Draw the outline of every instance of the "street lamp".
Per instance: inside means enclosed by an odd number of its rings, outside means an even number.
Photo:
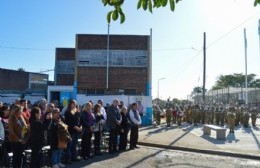
[[[157,97],[158,95],[158,101],[159,99],[159,82],[160,80],[164,80],[166,78],[161,78],[159,79],[158,80],[158,93]]]

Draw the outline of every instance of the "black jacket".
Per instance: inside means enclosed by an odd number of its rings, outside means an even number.
[[[39,120],[35,120],[30,123],[30,146],[33,147],[41,147],[43,146],[44,136],[44,127],[41,121]]]
[[[78,134],[78,132],[73,128],[76,126],[80,127],[81,125],[81,119],[80,114],[81,113],[77,112],[73,115],[71,112],[67,111],[65,113],[65,124],[69,125],[68,126],[68,130],[71,135],[74,134]]]
[[[57,134],[58,126],[58,121],[54,120],[52,120],[51,129],[50,127],[51,135],[51,143],[50,147],[51,145],[51,150],[57,150],[58,148],[58,138]]]
[[[117,127],[117,120],[120,120],[120,115],[119,111],[117,107],[114,107],[114,105],[111,105],[108,110],[107,115],[107,124],[110,130],[111,129],[116,129]]]
[[[129,131],[130,127],[130,122],[126,115],[123,113],[121,113],[122,119],[121,125],[120,125],[122,130],[123,128],[125,132],[128,131]]]

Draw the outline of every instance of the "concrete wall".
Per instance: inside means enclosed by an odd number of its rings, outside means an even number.
[[[112,104],[114,99],[118,99],[119,101],[123,100],[126,106],[133,103],[138,101],[136,100],[141,100],[144,107],[144,111],[145,111],[144,115],[142,119],[142,125],[152,125],[152,113],[153,115],[152,108],[152,97],[146,96],[136,96],[118,95],[100,96],[87,96],[82,94],[78,94],[77,97],[77,103],[80,105],[82,105],[91,100],[96,104],[98,100],[102,99],[103,101],[103,106],[105,106],[107,102],[108,103]]]

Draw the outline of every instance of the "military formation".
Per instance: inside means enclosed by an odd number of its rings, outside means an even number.
[[[198,126],[198,124],[210,124],[222,126],[228,125],[227,126],[229,129],[229,133],[234,133],[235,127],[240,125],[247,128],[251,124],[254,128],[256,125],[256,121],[259,114],[259,111],[255,105],[241,105],[235,104],[231,102],[231,103],[227,105],[219,104],[209,105],[193,104],[195,105],[188,104],[183,106],[175,105],[168,100],[166,104],[165,113],[163,108],[156,105],[153,106],[153,111],[155,124],[160,125],[161,122],[161,118],[166,118],[166,123],[169,127],[172,123],[181,126],[181,122],[185,122],[190,124],[194,124],[194,126]]]

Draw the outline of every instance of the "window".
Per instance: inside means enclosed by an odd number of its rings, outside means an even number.
[[[74,67],[75,61],[73,60],[58,60],[56,64],[56,68],[57,74],[74,74]]]
[[[87,95],[95,95],[95,89],[87,89]]]
[[[147,67],[147,51],[145,50],[110,50],[109,53],[109,66],[116,67],[120,66],[121,67]],[[82,49],[78,51],[78,66],[106,66],[107,64],[107,50],[82,50]]]

